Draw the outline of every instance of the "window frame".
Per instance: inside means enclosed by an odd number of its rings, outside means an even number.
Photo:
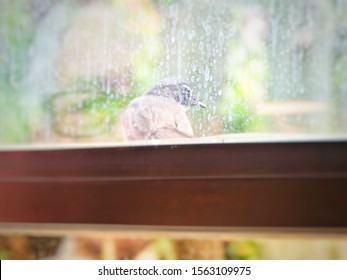
[[[259,143],[161,145],[118,147],[96,147],[44,149],[4,150],[0,151],[0,223],[107,224],[117,225],[199,227],[223,228],[228,227],[271,228],[347,228],[347,141],[311,141],[289,142]]]

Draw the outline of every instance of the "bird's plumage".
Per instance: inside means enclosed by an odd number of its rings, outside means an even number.
[[[161,96],[156,96],[144,95],[133,100],[129,105],[125,113],[124,120],[125,133],[128,140],[155,139],[178,138],[188,138],[193,137],[193,131],[190,123],[185,111],[185,108],[172,99]]]
[[[200,102],[187,83],[174,79],[165,79],[153,86],[150,90],[140,97],[134,99],[129,105],[125,112],[123,124],[127,140],[155,139],[178,138],[189,138],[193,137],[193,131],[189,120],[186,114],[186,110],[190,107],[195,106],[204,108],[206,106]]]

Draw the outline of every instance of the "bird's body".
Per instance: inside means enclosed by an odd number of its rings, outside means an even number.
[[[124,123],[126,136],[128,140],[153,139],[174,138],[193,137],[193,131],[189,121],[186,115],[185,109],[175,101],[166,97],[158,96],[142,96],[133,100],[129,105],[124,117]]]
[[[198,106],[205,107],[197,99],[187,84],[180,82],[169,80],[164,80],[156,85],[145,94],[133,100],[129,105],[125,112],[123,123],[125,134],[127,140],[156,139],[179,138],[189,138],[193,137],[193,131],[189,120],[185,112],[189,106]]]

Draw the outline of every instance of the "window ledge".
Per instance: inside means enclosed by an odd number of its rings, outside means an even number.
[[[347,141],[308,141],[302,142],[245,143],[223,144],[136,146],[130,147],[78,148],[34,150],[0,151],[0,222],[21,223],[58,223],[103,224],[156,226],[207,227],[257,227],[336,228],[347,227]]]

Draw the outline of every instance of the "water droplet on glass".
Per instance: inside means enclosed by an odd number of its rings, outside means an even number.
[[[210,79],[210,72],[208,67],[206,67],[205,70],[205,74],[204,78],[205,76],[205,81],[209,81]]]

